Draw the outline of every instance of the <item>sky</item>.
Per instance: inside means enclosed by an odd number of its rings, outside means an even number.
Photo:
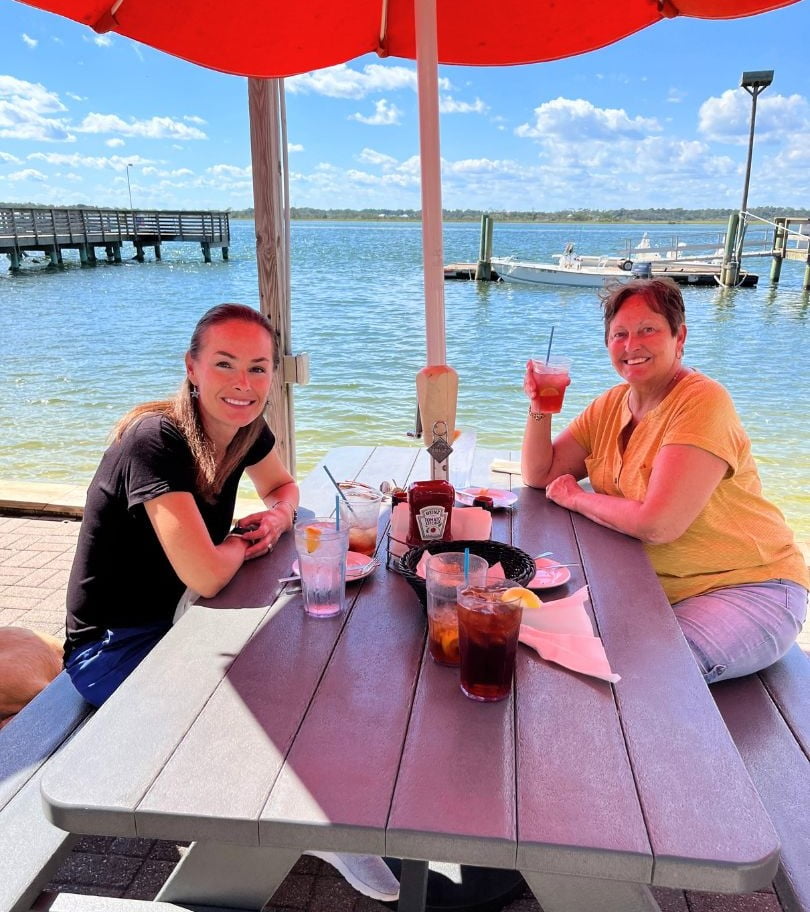
[[[513,67],[440,67],[440,91],[443,206],[448,209],[548,211],[629,207],[737,208],[741,204],[752,101],[739,82],[743,70],[774,69],[774,83],[759,96],[749,206],[772,205],[810,210],[810,67],[807,62],[810,0],[800,0],[787,8],[739,20],[711,21],[682,18],[666,20],[606,48],[561,61]],[[12,0],[0,0],[0,201],[66,206],[78,203],[123,208],[148,209],[240,209],[253,206],[246,79],[202,68],[111,33],[102,36],[83,26]],[[416,71],[413,61],[369,55],[339,66],[286,79],[286,92],[291,206],[295,207],[421,209]]]

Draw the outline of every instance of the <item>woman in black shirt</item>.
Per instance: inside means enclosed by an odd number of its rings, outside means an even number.
[[[240,304],[222,304],[206,312],[195,329],[185,358],[186,378],[174,399],[139,405],[122,419],[90,485],[67,594],[66,668],[79,692],[96,707],[105,700],[172,625],[177,604],[187,587],[204,596],[214,596],[234,575],[245,560],[265,554],[292,524],[298,502],[298,487],[274,450],[274,438],[265,422],[264,413],[278,356],[274,331],[263,314]],[[243,535],[229,535],[239,480],[246,470],[267,509],[242,518],[241,524],[257,527]]]

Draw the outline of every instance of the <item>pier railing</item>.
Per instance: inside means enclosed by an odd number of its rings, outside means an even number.
[[[108,258],[120,259],[120,245],[127,240],[135,246],[137,259],[143,259],[143,247],[154,247],[156,258],[160,259],[160,245],[165,242],[189,241],[201,244],[206,261],[210,261],[210,247],[220,247],[226,260],[230,239],[229,213],[222,211],[185,211],[85,208],[2,207],[0,211],[0,254],[6,253],[12,261],[12,268],[18,268],[22,257],[33,251],[44,251],[54,264],[61,263],[61,252],[65,249],[79,249],[82,262],[95,262],[94,247],[105,246]]]
[[[14,241],[21,247],[37,245],[41,243],[102,243],[140,238],[183,241],[206,241],[213,244],[229,244],[229,216],[227,212],[196,211],[133,210],[75,208],[0,208],[0,242]]]

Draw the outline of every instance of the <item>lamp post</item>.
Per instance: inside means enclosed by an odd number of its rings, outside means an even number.
[[[722,285],[736,285],[739,276],[746,223],[747,208],[755,129],[757,98],[773,81],[774,70],[767,71],[747,71],[742,74],[740,84],[752,97],[752,103],[747,158],[742,199],[739,213],[730,217],[726,241],[725,256],[721,279]]]
[[[126,174],[128,190],[130,210],[133,210],[132,200],[130,178],[129,169],[134,166],[129,162],[126,166]]]

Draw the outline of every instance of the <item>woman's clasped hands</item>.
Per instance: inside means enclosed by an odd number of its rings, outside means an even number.
[[[266,554],[272,549],[283,534],[291,528],[293,518],[292,505],[281,503],[270,509],[250,514],[240,519],[234,529],[232,534],[239,534],[247,545],[245,552],[245,560],[261,557]]]

